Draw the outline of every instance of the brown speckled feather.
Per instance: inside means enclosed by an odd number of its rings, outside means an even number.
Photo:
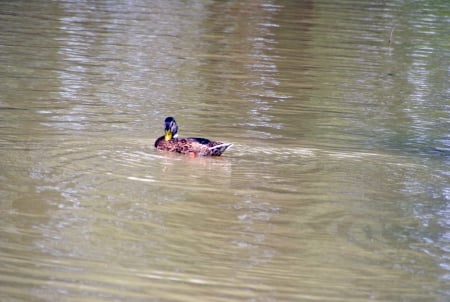
[[[221,142],[207,140],[201,141],[195,138],[174,138],[170,140],[166,141],[163,136],[156,140],[155,146],[158,150],[174,152],[186,154],[191,154],[203,156],[220,156],[225,150],[229,148],[232,144],[225,144]]]

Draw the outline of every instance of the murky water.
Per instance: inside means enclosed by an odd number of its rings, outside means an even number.
[[[449,21],[447,1],[408,2],[318,1],[43,1],[0,1],[0,286],[1,301],[447,301],[450,296],[450,152]],[[163,133],[163,119],[170,114],[176,117],[182,136],[202,136],[235,144],[220,158],[196,158],[156,152],[152,142]]]

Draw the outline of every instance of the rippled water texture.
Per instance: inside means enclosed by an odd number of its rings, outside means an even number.
[[[447,301],[450,297],[450,161],[449,14],[448,1],[207,1],[0,1],[0,301]],[[221,158],[197,158],[155,151],[153,141],[163,134],[163,119],[171,114],[178,120],[181,136],[205,137],[235,144]]]

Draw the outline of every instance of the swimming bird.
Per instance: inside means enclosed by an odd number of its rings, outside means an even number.
[[[173,117],[167,117],[164,122],[165,127],[164,131],[165,131],[164,135],[160,137],[156,140],[154,145],[156,149],[160,150],[180,153],[187,154],[191,156],[220,156],[225,151],[233,145],[230,143],[225,143],[217,141],[213,141],[205,138],[190,137],[186,138],[178,138],[178,125]]]

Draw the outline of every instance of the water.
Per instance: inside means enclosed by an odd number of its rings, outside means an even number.
[[[17,1],[0,3],[0,198],[0,295],[3,301],[405,301],[448,301],[450,272],[449,93],[448,5],[445,1],[380,3],[353,1],[260,1],[164,1],[160,3],[141,1]],[[163,133],[163,119],[172,114],[180,125],[180,136],[202,136],[235,144],[220,158],[196,158],[156,152],[152,142]]]

